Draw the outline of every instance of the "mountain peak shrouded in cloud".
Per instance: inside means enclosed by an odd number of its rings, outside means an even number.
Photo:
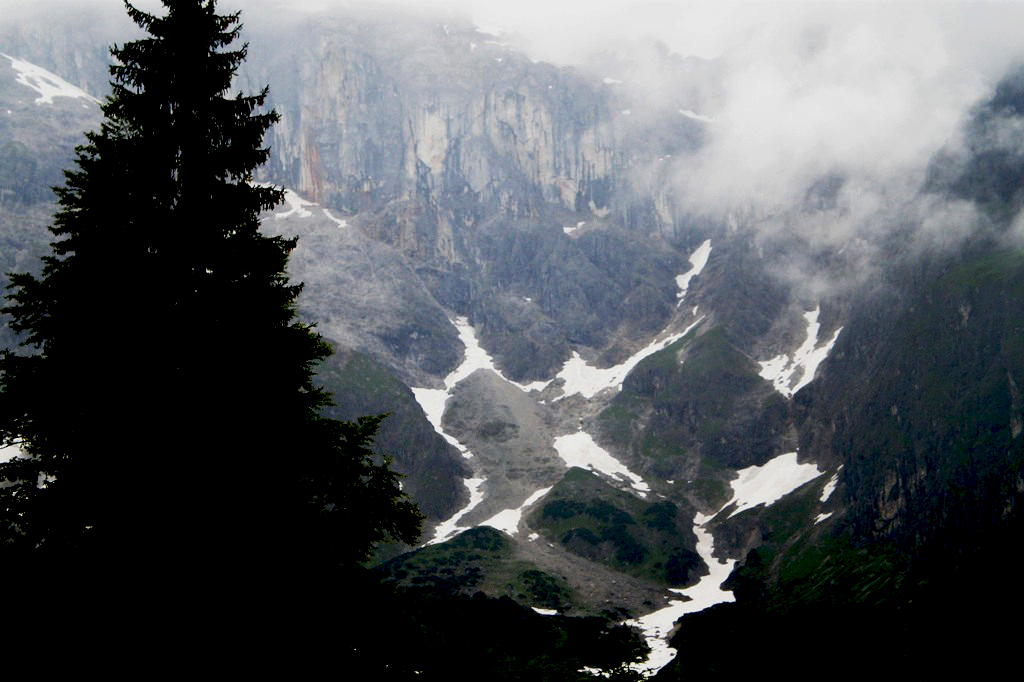
[[[291,25],[360,22],[402,27],[375,37],[410,55],[400,63],[424,69],[425,84],[445,74],[429,64],[445,51],[443,39],[464,43],[465,50],[496,46],[588,75],[614,98],[617,134],[636,139],[668,135],[661,126],[666,112],[676,116],[675,143],[631,167],[630,184],[670,195],[675,211],[751,230],[758,239],[803,242],[804,249],[792,249],[793,264],[782,269],[805,281],[814,281],[810,263],[823,249],[865,256],[852,270],[862,273],[893,222],[917,222],[914,244],[955,243],[966,231],[961,222],[972,213],[970,203],[917,199],[936,152],[955,143],[972,107],[989,96],[1008,65],[1020,59],[1022,51],[1015,29],[1024,23],[1024,3],[807,2],[627,3],[616,0],[581,2],[525,0],[519,3],[440,0],[433,2],[358,2],[354,0],[220,0],[220,11],[243,10],[244,29],[264,43]],[[90,31],[107,44],[123,39],[125,24],[119,3],[5,0],[0,28],[43,15],[69,19],[89,12]],[[159,0],[138,0],[137,6],[159,12]],[[31,60],[42,55],[8,53]]]
[[[671,111],[688,142],[633,165],[631,184],[670,193],[676,210],[725,222],[726,217],[762,237],[798,238],[815,248],[841,249],[852,241],[877,242],[881,213],[935,212],[920,219],[921,226],[960,219],[966,207],[908,205],[924,185],[933,154],[954,142],[972,107],[991,93],[1005,69],[1023,54],[1015,29],[1024,23],[1024,3],[807,2],[627,3],[616,0],[582,2],[525,0],[517,3],[444,0],[421,2],[358,2],[354,0],[221,0],[220,11],[244,10],[243,23],[265,43],[289,24],[358,21],[387,25],[402,20],[400,33],[377,36],[412,54],[405,62],[424,67],[429,77],[438,77],[426,63],[437,58],[438,30],[470,51],[483,44],[517,51],[534,60],[572,67],[613,92],[617,128],[624,136],[645,137]],[[43,15],[67,19],[89,13],[90,31],[107,44],[123,39],[124,19],[119,3],[5,0],[0,28]],[[159,0],[137,0],[140,8],[159,12]]]
[[[924,248],[956,245],[977,221],[973,206],[960,198],[918,197],[935,154],[960,136],[974,106],[989,97],[1007,68],[1024,54],[1016,30],[1024,21],[1024,3],[823,2],[525,3],[512,7],[500,2],[463,5],[472,20],[504,28],[502,39],[534,58],[571,65],[611,84],[622,101],[620,125],[640,130],[652,112],[674,111],[700,127],[696,149],[659,156],[654,166],[634,166],[634,184],[668,183],[676,205],[685,212],[721,220],[726,215],[764,240],[802,241],[808,252],[785,268],[805,284],[814,281],[812,260],[824,249],[862,257],[851,269],[866,277],[894,223],[911,230],[911,242]],[[810,286],[820,293],[822,281]]]

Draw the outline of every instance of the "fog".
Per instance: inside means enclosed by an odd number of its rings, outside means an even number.
[[[657,169],[637,167],[635,183],[649,186],[652,175],[670,183],[678,206],[687,213],[729,219],[765,242],[781,240],[796,246],[779,268],[814,296],[872,277],[886,238],[897,228],[908,249],[956,248],[984,220],[969,202],[920,193],[929,163],[939,149],[958,149],[962,127],[973,106],[988,96],[1008,67],[1021,61],[1024,2],[624,2],[620,0],[562,1],[524,0],[520,2],[458,2],[374,3],[388,12],[442,12],[444,16],[464,16],[536,60],[574,66],[622,81],[620,88],[628,94],[633,122],[643,121],[645,112],[687,110],[702,117],[706,141],[698,153],[659,160]],[[666,54],[712,61],[711,77],[688,85],[684,92],[665,78]],[[846,253],[850,282],[818,272],[821,252]],[[1024,150],[1019,129],[1009,122],[995,146]],[[345,2],[286,2],[294,11],[325,12]],[[808,208],[808,199],[825,186],[824,206]]]
[[[908,240],[922,247],[955,247],[980,219],[970,203],[919,195],[929,161],[939,148],[957,149],[961,126],[974,105],[990,93],[1003,71],[1021,58],[1020,26],[1024,26],[1024,3],[934,2],[627,2],[616,0],[429,1],[360,3],[325,0],[221,0],[220,11],[244,9],[243,21],[249,23],[353,10],[379,12],[384,19],[397,13],[468,19],[534,59],[611,73],[632,100],[633,120],[643,120],[645,111],[686,110],[700,117],[706,142],[697,153],[672,158],[655,170],[660,182],[670,182],[678,206],[687,213],[728,218],[763,239],[801,240],[812,252],[860,244],[866,262],[876,257],[871,248],[896,224],[913,226]],[[115,0],[75,0],[71,3],[0,0],[4,22],[39,13],[69,18],[90,9],[109,18],[111,29],[124,30],[123,7]],[[663,81],[666,54],[712,61],[714,76],[683,93]],[[1009,122],[995,146],[1022,148],[1020,129]],[[825,202],[815,210],[792,211],[824,187]],[[796,259],[788,266],[807,281],[815,280],[809,264]],[[649,184],[653,169],[639,167],[635,183]],[[139,0],[140,9],[158,9],[158,0]]]

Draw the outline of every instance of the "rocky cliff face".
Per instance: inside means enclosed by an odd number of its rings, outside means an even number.
[[[347,214],[380,213],[371,228],[375,237],[420,260],[454,263],[468,259],[461,233],[496,215],[510,218],[535,217],[554,208],[607,216],[615,181],[623,161],[611,115],[608,93],[574,72],[529,62],[525,57],[501,46],[494,37],[466,26],[396,20],[388,23],[303,23],[271,37],[301,46],[283,56],[254,52],[247,71],[253,82],[288,83],[271,91],[271,103],[283,116],[273,133],[274,158],[268,171],[306,196]]]
[[[675,302],[674,276],[680,267],[680,252],[664,243],[661,234],[687,249],[695,245],[693,234],[675,235],[676,217],[661,185],[653,196],[632,186],[635,164],[660,153],[668,142],[643,138],[622,110],[614,85],[576,70],[535,63],[470,25],[407,20],[366,20],[299,22],[284,27],[254,27],[253,48],[240,83],[272,83],[270,103],[283,117],[269,140],[273,154],[265,173],[358,226],[362,233],[406,257],[434,298],[445,307],[472,320],[499,363],[515,379],[547,378],[568,358],[571,344],[626,355],[641,337],[665,326]],[[696,136],[670,137],[672,149],[694,148]]]

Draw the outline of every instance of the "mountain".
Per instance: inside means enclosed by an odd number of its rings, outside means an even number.
[[[825,617],[859,624],[883,616],[922,641],[934,635],[933,617],[949,594],[1015,557],[1024,480],[1024,356],[1019,225],[1024,157],[1015,134],[1024,111],[1020,70],[1010,71],[961,121],[961,141],[934,149],[923,181],[869,216],[880,233],[804,239],[808,223],[842,223],[863,180],[824,166],[791,204],[766,211],[739,204],[699,211],[677,179],[714,143],[715,116],[730,63],[658,53],[658,67],[672,94],[654,101],[620,78],[612,55],[600,67],[569,68],[533,61],[492,35],[462,21],[379,17],[367,9],[331,17],[272,14],[268,8],[249,23],[250,54],[239,82],[244,91],[269,82],[271,104],[283,117],[269,140],[273,155],[258,180],[288,187],[287,201],[264,218],[267,233],[299,236],[289,273],[305,284],[299,310],[337,349],[318,376],[335,397],[334,417],[387,413],[377,443],[407,476],[403,485],[428,517],[423,546],[385,548],[376,561],[383,580],[427,599],[432,591],[483,611],[522,608],[629,623],[648,637],[651,671],[669,664],[672,622],[687,613],[671,645],[681,651],[725,645],[770,653],[790,626]],[[0,66],[0,254],[5,272],[33,267],[45,244],[50,194],[83,131],[97,125],[104,44],[125,38],[60,26],[1,23]],[[724,652],[708,659],[707,673],[737,673]],[[683,655],[659,674],[670,679],[696,670]],[[862,644],[869,629],[846,625],[841,635]],[[512,600],[493,607],[470,601],[477,595]],[[725,622],[730,634],[716,643],[710,634]],[[967,611],[976,616],[990,606],[988,597]],[[941,215],[942,233],[928,232]]]
[[[4,237],[0,258],[5,285],[7,272],[42,267],[39,258],[44,252],[46,234],[43,228],[51,216],[54,198],[50,187],[61,184],[64,170],[72,161],[74,147],[83,141],[82,131],[99,126],[101,115],[96,98],[52,73],[27,61],[0,51],[0,208],[0,228]]]

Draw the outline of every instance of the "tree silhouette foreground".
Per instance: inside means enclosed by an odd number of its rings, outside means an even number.
[[[283,200],[281,189],[252,185],[252,171],[269,157],[261,139],[278,114],[259,112],[268,94],[228,96],[232,78],[247,49],[224,50],[238,36],[240,14],[217,15],[214,0],[163,0],[164,16],[142,12],[126,2],[127,13],[149,36],[112,49],[112,92],[103,105],[104,122],[77,151],[77,169],[66,172],[53,227],[52,252],[43,258],[42,275],[14,274],[6,311],[25,348],[0,356],[0,433],[4,445],[18,444],[22,455],[0,465],[0,549],[9,568],[61,574],[66,580],[85,573],[144,590],[176,585],[253,585],[302,574],[310,565],[351,567],[366,559],[382,538],[415,541],[422,515],[400,490],[396,475],[369,450],[379,417],[346,423],[320,416],[330,396],[312,384],[313,367],[331,352],[320,336],[294,318],[300,285],[289,284],[284,269],[295,240],[260,235],[258,215]]]

